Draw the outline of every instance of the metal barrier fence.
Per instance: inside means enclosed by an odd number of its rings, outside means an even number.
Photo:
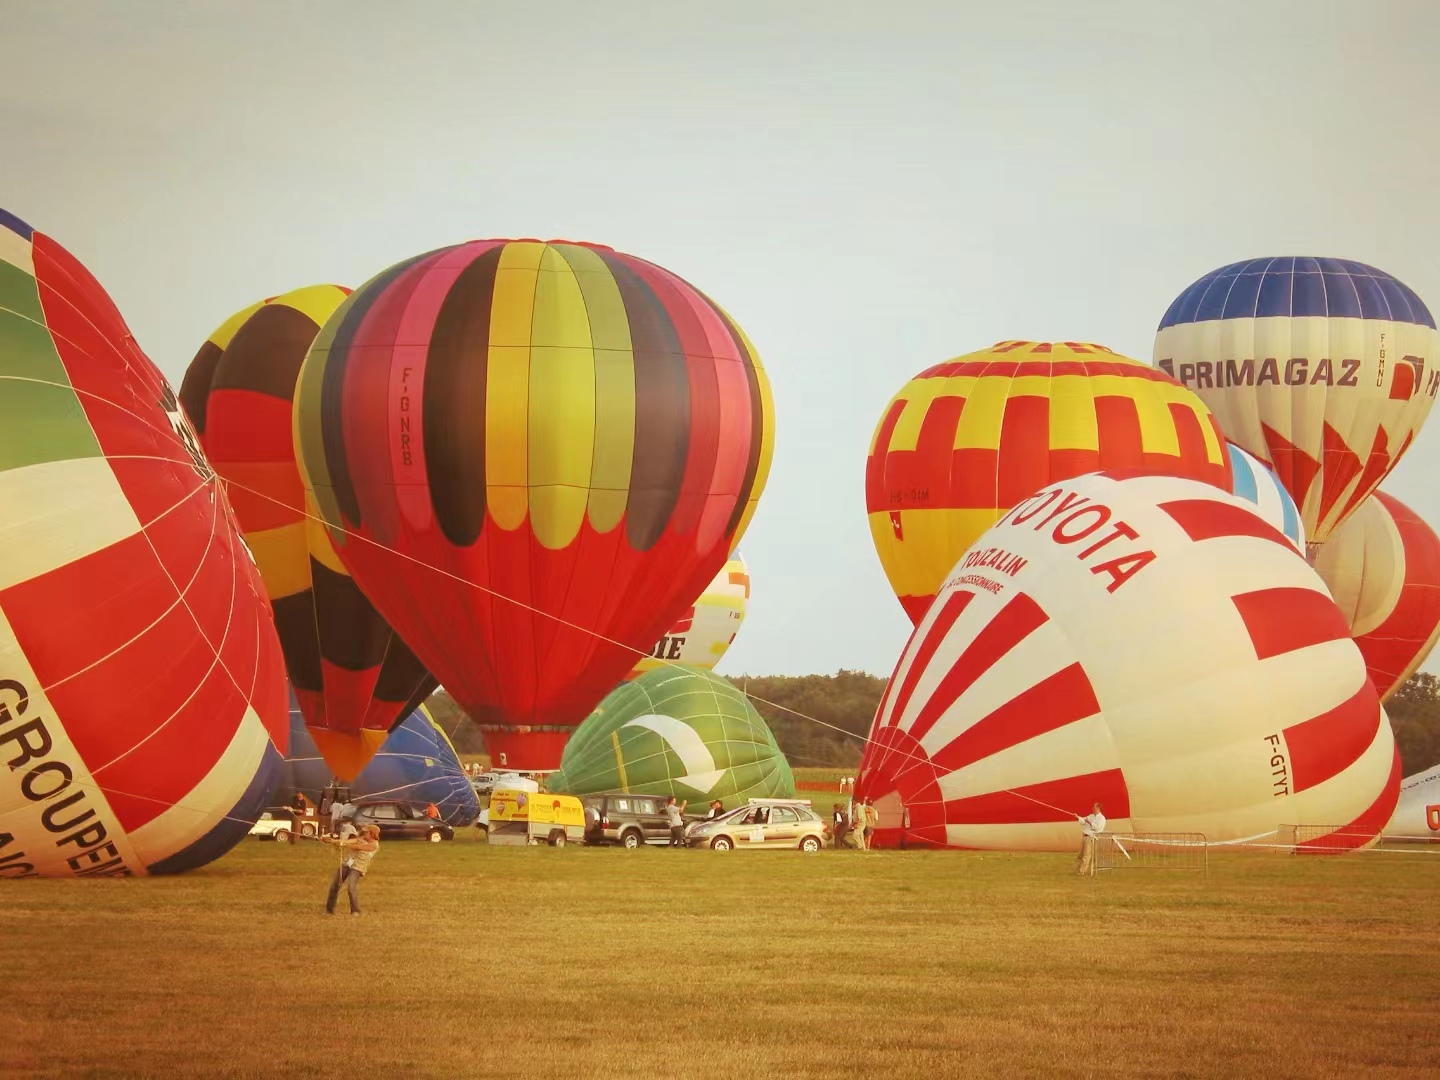
[[[1104,870],[1141,869],[1193,870],[1205,873],[1208,868],[1208,843],[1205,835],[1200,833],[1106,833],[1096,835],[1091,874]]]

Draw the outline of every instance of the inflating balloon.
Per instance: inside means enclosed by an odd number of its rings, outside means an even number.
[[[984,848],[1054,850],[1079,844],[1078,816],[1100,800],[1114,832],[1199,832],[1212,842],[1268,837],[1282,825],[1326,826],[1341,831],[1323,847],[1355,846],[1376,834],[1394,809],[1400,770],[1391,730],[1344,618],[1305,559],[1245,501],[1204,483],[1176,478],[1091,475],[1052,485],[1018,504],[962,557],[908,645],[886,688],[860,768],[856,794],[874,798],[881,815],[880,842]]]
[[[413,710],[389,733],[376,755],[348,785],[351,799],[394,799],[422,807],[433,802],[444,820],[456,826],[472,824],[482,807],[448,736],[424,705]],[[285,759],[282,778],[274,797],[276,805],[289,805],[300,790],[317,804],[332,778],[332,771],[320,754],[298,706],[292,701],[290,720],[291,748]]]
[[[713,669],[732,644],[745,616],[750,593],[750,575],[743,557],[736,551],[706,589],[706,590],[658,642],[649,656],[640,660],[628,677],[633,677],[672,662],[709,670]]]
[[[1401,785],[1396,810],[1382,832],[1387,837],[1440,841],[1440,764],[1404,780]]]
[[[321,326],[350,292],[330,284],[296,290],[247,307],[223,323],[198,350],[182,383],[181,400],[197,430],[206,455],[223,481],[268,590],[290,680],[314,739],[335,774],[353,779],[384,742],[387,733],[435,689],[435,680],[375,610],[346,571],[322,525],[307,514],[304,488],[296,461],[293,437],[293,399],[301,365]]]
[[[673,796],[684,802],[720,800],[730,809],[753,797],[794,797],[793,775],[767,724],[740,690],[724,679],[709,672],[679,665],[665,665],[618,686],[577,730],[565,749],[560,769],[545,779],[548,791],[575,794],[612,791]]]
[[[63,247],[9,214],[0,211],[0,497],[10,513],[0,536],[0,763],[0,876],[124,876],[183,871],[221,856],[245,835],[267,803],[287,741],[283,661],[259,574],[240,537],[225,498],[167,382],[139,348],[105,290]]]
[[[1284,257],[1237,262],[1206,274],[1178,296],[1161,321],[1153,355],[1159,367],[1192,389],[1209,405],[1229,439],[1272,466],[1300,508],[1308,542],[1320,544],[1366,499],[1406,451],[1429,412],[1439,386],[1434,318],[1413,291],[1386,273],[1357,262],[1328,258]]]
[[[1306,553],[1306,545],[1298,509],[1276,474],[1268,466],[1231,443],[1226,443],[1233,474],[1233,493],[1251,503],[1265,520],[1284,535],[1301,555]]]
[[[1377,491],[1317,550],[1313,564],[1346,617],[1372,679],[1384,701],[1422,665],[1440,636],[1440,538],[1420,517],[1394,497]]]
[[[1012,506],[1052,482],[1101,469],[1173,474],[1200,479],[1231,490],[1230,462],[1214,420],[1198,398],[1152,367],[1093,344],[1010,341],[933,366],[906,385],[890,402],[875,431],[866,468],[866,498],[872,537],[889,581],[912,621],[918,623],[958,557]]]
[[[768,384],[758,357],[736,324],[702,293],[662,268],[607,248],[564,241],[486,240],[443,249],[397,264],[356,291],[325,326],[306,360],[296,404],[296,438],[304,476],[346,566],[378,609],[484,731],[490,753],[516,767],[553,768],[570,731],[679,617],[724,564],[750,519],[768,472],[774,433]]]

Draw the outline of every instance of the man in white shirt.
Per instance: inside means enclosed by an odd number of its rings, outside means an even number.
[[[671,832],[670,846],[682,848],[685,846],[683,812],[688,802],[677,804],[674,795],[667,797],[664,810]]]
[[[1091,814],[1077,818],[1082,827],[1082,841],[1076,866],[1076,873],[1080,875],[1093,874],[1097,835],[1104,832],[1107,823],[1100,802],[1095,802]]]

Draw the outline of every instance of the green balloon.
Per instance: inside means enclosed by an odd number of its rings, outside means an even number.
[[[767,724],[742,693],[726,680],[698,668],[668,664],[617,686],[576,730],[566,745],[559,770],[547,776],[546,785],[550,792],[579,795],[609,791],[673,796],[694,803],[720,799],[728,810],[754,797],[786,798],[795,796],[794,777]]]

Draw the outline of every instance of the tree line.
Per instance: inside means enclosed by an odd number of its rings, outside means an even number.
[[[728,680],[749,695],[755,708],[770,726],[783,753],[794,767],[821,766],[850,768],[858,765],[861,748],[886,685],[884,678],[863,672],[843,669],[832,675],[776,676],[734,676]],[[1409,776],[1440,763],[1440,677],[1427,673],[1416,673],[1385,703],[1402,761],[1402,775]],[[460,753],[484,753],[482,734],[448,695],[443,692],[435,694],[427,704],[434,718],[447,730]]]

